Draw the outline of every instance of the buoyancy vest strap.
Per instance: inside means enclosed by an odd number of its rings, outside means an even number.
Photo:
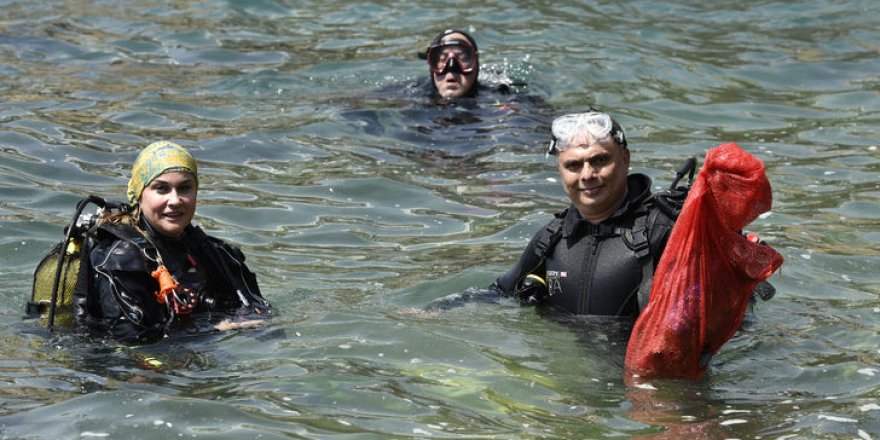
[[[637,215],[631,228],[614,227],[607,225],[591,225],[588,234],[605,237],[621,236],[626,246],[635,253],[642,271],[642,277],[639,287],[636,292],[639,310],[643,310],[649,300],[654,270],[649,241],[649,224],[653,224],[657,217],[657,211],[649,211],[644,203],[637,210]],[[547,226],[536,242],[535,252],[542,264],[551,254],[561,238],[564,221],[568,209],[559,212]],[[627,299],[626,304],[631,300]]]
[[[580,229],[586,229],[585,235],[600,237],[609,237],[621,235],[625,230],[625,228],[616,227],[608,225],[602,224],[589,224],[584,226],[580,226]]]
[[[101,225],[98,229],[107,232],[116,237],[122,240],[130,243],[142,249],[146,248],[148,246],[152,247],[152,243],[139,231],[135,227],[120,225]]]
[[[639,287],[630,293],[622,304],[620,310],[618,310],[617,315],[622,313],[635,295],[638,303],[639,312],[643,311],[649,299],[653,278],[654,269],[653,264],[653,259],[650,252],[650,244],[648,240],[650,234],[647,225],[656,221],[656,211],[649,212],[645,209],[640,208],[640,214],[634,221],[633,228],[627,230],[621,235],[627,247],[635,253],[641,268],[642,275]]]
[[[545,227],[535,244],[535,253],[538,258],[542,260],[549,257],[556,245],[562,237],[562,231],[565,219],[567,215],[568,209],[555,214],[555,218]],[[601,237],[608,237],[622,235],[626,233],[629,229],[602,224],[597,225],[589,224],[581,227],[587,229],[584,234]],[[630,246],[628,241],[627,245]]]
[[[115,237],[120,240],[133,246],[138,249],[145,259],[155,264],[159,267],[164,266],[163,258],[161,253],[153,241],[136,228],[128,225],[113,225],[105,224],[97,227],[98,230],[103,231]]]
[[[152,242],[147,238],[138,230],[132,226],[115,224],[100,224],[95,230],[89,231],[89,234],[97,238],[99,233],[103,232],[110,235],[116,239],[135,247],[138,251],[146,257],[149,250],[158,255],[158,251]]]
[[[647,304],[649,299],[654,274],[653,259],[650,252],[649,233],[647,225],[656,222],[657,212],[655,211],[647,215],[641,215],[636,219],[633,231],[635,247],[631,247],[635,252],[642,270],[642,277],[638,291],[638,300],[639,312],[643,311]]]
[[[562,230],[564,222],[568,209],[566,209],[554,215],[556,217],[547,225],[538,239],[535,244],[535,253],[541,261],[549,257],[562,235]]]
[[[639,209],[641,211],[634,221],[634,225],[631,229],[627,228],[622,229],[620,234],[628,248],[632,250],[640,260],[649,255],[650,251],[648,237],[647,224],[647,220],[648,215],[645,209]]]
[[[538,262],[529,270],[516,280],[513,286],[514,293],[518,287],[529,275],[533,274],[537,275],[543,280],[544,274],[538,274],[562,236],[562,229],[568,210],[567,208],[562,211],[554,214],[554,218],[546,227],[539,231],[540,234],[535,241],[534,254],[538,258]]]
[[[648,256],[650,252],[648,237],[647,218],[650,212],[643,206],[638,208],[636,217],[632,228],[618,227],[602,224],[581,226],[586,229],[585,234],[600,237],[606,237],[621,236],[628,248],[632,250],[640,260]],[[558,214],[546,227],[536,242],[535,247],[535,253],[540,258],[548,257],[562,236],[562,230],[567,209]],[[652,215],[652,219],[656,219],[656,215]]]

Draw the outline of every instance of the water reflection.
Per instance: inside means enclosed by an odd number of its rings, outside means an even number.
[[[0,406],[2,436],[35,438],[212,436],[216,438],[399,437],[589,438],[659,434],[698,426],[712,437],[863,437],[878,433],[877,364],[878,163],[877,2],[812,0],[798,8],[775,2],[700,4],[679,1],[607,3],[590,6],[566,1],[512,10],[509,3],[478,1],[468,5],[470,24],[485,53],[480,60],[529,83],[510,99],[538,96],[550,104],[442,106],[376,90],[423,79],[425,67],[411,55],[433,33],[456,19],[449,5],[384,2],[195,1],[119,3],[56,0],[6,2],[0,10],[0,91],[0,265],[2,330]],[[655,384],[657,390],[628,390],[621,381],[623,347],[613,326],[557,322],[528,309],[475,303],[430,320],[391,312],[485,284],[510,265],[537,228],[565,202],[551,163],[542,157],[549,117],[593,104],[619,115],[632,144],[636,168],[664,184],[683,158],[731,140],[764,160],[774,187],[774,211],[753,227],[787,257],[776,298],[762,305],[753,329],[734,338],[715,359],[707,381],[691,385]],[[56,243],[76,201],[91,192],[108,198],[123,192],[129,166],[138,149],[160,137],[189,146],[205,168],[198,219],[209,231],[243,246],[270,300],[282,310],[276,324],[286,335],[260,340],[261,331],[179,341],[156,348],[167,369],[147,369],[134,356],[85,341],[67,346],[44,334],[24,332],[18,324],[35,263]]]
[[[717,408],[717,402],[710,402],[701,396],[701,388],[684,386],[683,389],[664,390],[648,389],[635,389],[625,394],[632,406],[627,414],[632,419],[646,424],[658,429],[655,433],[635,436],[631,438],[642,440],[681,439],[712,439],[729,438],[732,434],[724,425],[745,423],[745,420],[738,419],[718,420],[723,412]]]

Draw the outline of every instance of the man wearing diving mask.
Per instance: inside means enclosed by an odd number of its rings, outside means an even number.
[[[353,124],[353,128],[370,136],[393,137],[403,149],[447,157],[460,157],[491,150],[501,143],[506,147],[525,146],[539,141],[540,132],[553,110],[542,96],[531,93],[524,78],[515,81],[509,74],[524,75],[531,70],[522,62],[495,64],[477,49],[477,43],[468,32],[455,29],[446,29],[422,43],[414,51],[419,60],[413,63],[412,69],[428,69],[414,77],[411,70],[398,69],[403,79],[395,80],[395,74],[388,75],[388,66],[382,66],[382,75],[392,81],[364,95],[364,105],[356,104],[350,109],[342,112],[342,117]],[[502,133],[496,129],[501,126],[505,127]]]
[[[438,95],[446,99],[475,96],[477,90],[479,70],[478,52],[475,40],[468,33],[454,29],[447,29],[439,34],[424,53],[423,57],[427,60],[432,77],[432,83]]]

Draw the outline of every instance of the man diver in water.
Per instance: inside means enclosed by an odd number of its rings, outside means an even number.
[[[496,279],[489,289],[475,289],[445,297],[431,304],[428,309],[445,309],[472,300],[493,301],[499,297],[514,297],[525,305],[548,305],[575,314],[623,316],[637,316],[640,310],[639,297],[649,291],[653,270],[659,260],[672,229],[675,219],[652,203],[651,180],[646,174],[629,174],[630,152],[623,129],[610,115],[596,111],[559,116],[551,124],[552,139],[546,155],[555,155],[560,178],[571,204],[535,234],[518,261],[509,271]]]
[[[496,99],[503,95],[511,95],[511,86],[525,86],[525,83],[515,82],[508,78],[505,72],[489,72],[494,81],[484,79],[480,82],[480,70],[479,53],[475,39],[467,32],[456,29],[446,29],[438,34],[432,41],[426,50],[418,53],[419,57],[427,61],[430,76],[427,81],[417,83],[417,88],[425,91],[426,95],[444,101],[452,101],[464,98],[474,98],[487,95],[496,95]]]
[[[552,138],[547,154],[556,156],[560,180],[572,204],[535,235],[514,267],[495,281],[490,288],[507,296],[516,295],[521,301],[545,303],[575,314],[637,316],[647,298],[653,271],[665,247],[675,219],[652,203],[651,180],[647,175],[629,172],[631,155],[624,132],[620,125],[606,113],[591,111],[584,113],[564,115],[555,119],[551,125]]]
[[[647,304],[654,273],[667,244],[686,192],[651,193],[652,181],[647,175],[629,172],[631,155],[623,128],[608,114],[592,110],[588,112],[558,116],[551,124],[551,141],[546,155],[555,155],[561,183],[571,203],[535,234],[518,261],[508,272],[498,277],[488,289],[475,289],[445,297],[431,304],[428,309],[445,309],[472,300],[493,301],[500,296],[513,297],[524,305],[546,305],[576,315],[637,317]],[[753,292],[768,300],[775,291],[769,283],[763,282]]]
[[[341,112],[342,117],[353,122],[353,129],[371,136],[378,136],[377,142],[387,145],[387,138],[393,138],[404,154],[414,153],[419,160],[428,156],[431,161],[439,157],[456,160],[503,145],[515,147],[539,141],[541,126],[545,125],[553,111],[543,97],[518,89],[526,86],[525,82],[509,79],[508,72],[484,63],[473,35],[459,29],[446,29],[436,35],[427,46],[417,51],[417,55],[427,64],[428,74],[388,84],[366,95],[363,103],[359,98],[353,101],[352,108]]]
[[[447,99],[466,97],[473,97],[478,90],[479,63],[477,45],[473,37],[466,32],[454,29],[447,29],[437,35],[424,53],[420,54],[427,61],[431,75],[431,83],[436,94]]]

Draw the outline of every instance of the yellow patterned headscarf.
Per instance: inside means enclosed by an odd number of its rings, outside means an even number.
[[[196,189],[198,188],[198,177],[196,160],[188,151],[176,143],[165,141],[159,141],[149,145],[139,154],[133,165],[131,178],[128,184],[128,189],[127,193],[129,202],[133,204],[139,201],[143,191],[152,180],[164,173],[170,171],[186,171],[191,173],[195,181]]]

